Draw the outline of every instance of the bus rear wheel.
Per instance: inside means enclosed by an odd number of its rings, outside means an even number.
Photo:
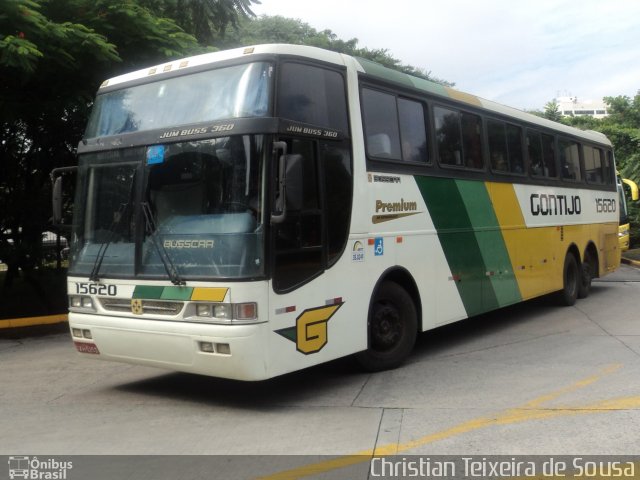
[[[591,255],[587,252],[584,257],[584,260],[581,266],[581,276],[577,296],[579,298],[585,298],[589,295],[591,287],[592,280],[594,276],[595,269]]]
[[[574,305],[578,296],[578,292],[580,285],[582,282],[582,276],[576,258],[572,253],[568,252],[565,258],[563,270],[563,289],[558,292],[558,300],[561,305],[568,306]]]
[[[376,291],[371,305],[368,320],[368,349],[355,355],[356,360],[366,371],[380,371],[395,368],[402,364],[412,351],[417,335],[417,314],[415,305],[410,295],[397,283],[385,280]]]

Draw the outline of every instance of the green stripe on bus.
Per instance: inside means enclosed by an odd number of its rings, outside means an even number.
[[[181,300],[183,301],[190,300],[193,291],[193,287],[161,286],[153,286],[137,285],[134,290],[132,298],[135,299],[160,300]]]
[[[162,295],[164,288],[163,286],[153,286],[137,285],[134,290],[132,298],[135,299],[160,299]]]
[[[431,177],[416,177],[416,182],[424,199],[432,219],[463,304],[468,316],[477,314],[487,310],[483,305],[483,283],[488,284],[484,272],[486,271],[481,250],[472,227],[471,221],[464,201],[455,180]],[[492,288],[491,293],[487,292],[486,298],[491,298]]]
[[[457,180],[457,184],[468,213],[483,259],[486,270],[485,274],[489,280],[497,303],[495,307],[500,307],[518,302],[522,300],[518,285],[508,252],[494,208],[485,183],[477,181]],[[485,309],[489,308],[491,299],[487,297]]]
[[[424,177],[416,177],[416,181],[428,208],[467,314],[473,315],[518,302],[522,299],[505,242],[485,183],[480,181],[459,180]]]
[[[164,300],[180,300],[185,301],[190,300],[193,291],[193,287],[187,287],[170,286],[165,287],[160,298]]]

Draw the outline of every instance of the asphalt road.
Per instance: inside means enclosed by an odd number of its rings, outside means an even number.
[[[374,454],[423,455],[639,455],[640,449],[640,270],[623,265],[618,272],[594,283],[591,295],[571,307],[557,307],[547,299],[539,299],[422,334],[410,360],[401,369],[375,374],[362,373],[348,358],[264,382],[244,383],[87,359],[76,353],[66,332],[23,338],[0,338],[0,455],[297,455],[290,478],[299,478],[310,464],[315,475],[343,474],[353,467],[361,479],[370,476],[364,461]],[[278,471],[271,465],[264,474]],[[6,473],[0,464],[0,479]]]

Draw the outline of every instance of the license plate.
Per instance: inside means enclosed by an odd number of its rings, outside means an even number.
[[[78,342],[74,342],[75,346],[78,351],[82,353],[95,354],[100,354],[100,353],[96,345],[92,343]]]

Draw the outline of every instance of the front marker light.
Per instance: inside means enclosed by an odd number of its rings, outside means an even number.
[[[234,320],[245,321],[253,320],[257,319],[257,303],[252,302],[250,303],[244,303],[234,304]]]
[[[72,331],[72,333],[73,337],[80,338],[82,338],[83,337],[82,330],[77,328],[73,328]]]
[[[71,296],[70,299],[70,305],[71,307],[80,308],[82,307],[82,297],[76,296]]]

